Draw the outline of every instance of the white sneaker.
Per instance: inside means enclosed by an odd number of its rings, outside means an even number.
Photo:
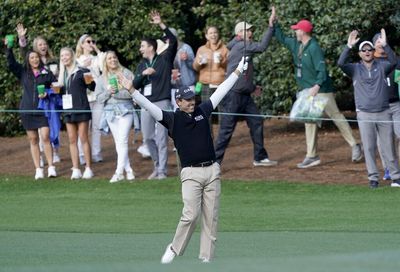
[[[49,166],[48,169],[48,176],[49,178],[56,177],[57,177],[57,175],[56,171],[55,166]]]
[[[148,180],[152,179],[156,179],[158,175],[158,174],[157,170],[154,170],[148,177],[147,179],[150,179]]]
[[[83,179],[91,179],[94,175],[93,171],[89,168],[87,167],[86,167],[84,172],[82,176]]]
[[[115,173],[112,177],[109,182],[112,183],[114,183],[124,180],[124,176],[123,174],[119,174]]]
[[[253,165],[256,166],[275,166],[279,163],[277,161],[273,161],[268,159],[269,158],[265,158],[265,159],[257,161],[253,161]]]
[[[176,255],[176,254],[173,250],[171,246],[172,246],[172,243],[168,245],[163,256],[162,255],[161,262],[163,264],[168,264],[172,262]]]
[[[36,168],[35,179],[36,180],[45,178],[44,177],[44,172],[43,168]]]
[[[156,179],[160,180],[168,178],[167,177],[167,175],[162,173],[160,175],[159,173],[156,177]]]
[[[92,162],[98,163],[99,162],[103,162],[103,157],[100,155],[92,155]]]
[[[206,258],[203,258],[201,259],[202,263],[210,263],[210,260]]]
[[[147,145],[143,144],[136,150],[142,155],[143,158],[149,158],[151,156],[150,153],[149,149],[148,149]]]
[[[59,153],[53,153],[53,163],[58,163],[62,160],[61,159],[58,154]]]
[[[82,176],[81,170],[79,169],[72,168],[72,171],[71,180],[80,179]]]
[[[127,171],[126,174],[126,178],[129,182],[130,181],[135,179],[135,176],[133,170],[129,171]]]

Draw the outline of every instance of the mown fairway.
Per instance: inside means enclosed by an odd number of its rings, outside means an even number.
[[[25,177],[0,176],[0,271],[397,271],[400,267],[400,213],[398,209],[400,190],[388,187],[372,190],[366,186],[301,184],[257,181],[253,182],[223,181],[217,256],[213,263],[206,265],[197,260],[198,248],[198,234],[194,236],[184,256],[177,258],[172,265],[159,265],[160,258],[166,246],[172,239],[181,211],[180,186],[178,180],[173,178],[160,182],[141,181],[133,183],[110,184],[104,180],[95,180],[88,182],[73,182],[61,179],[48,180],[37,182]]]

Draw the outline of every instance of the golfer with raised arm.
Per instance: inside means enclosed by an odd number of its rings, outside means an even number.
[[[176,255],[182,255],[195,229],[199,217],[201,217],[200,248],[199,258],[204,262],[209,262],[213,259],[216,241],[220,194],[221,190],[220,179],[220,165],[216,162],[216,158],[208,120],[212,112],[247,68],[247,64],[243,58],[233,73],[221,84],[210,98],[199,105],[195,107],[195,93],[188,87],[182,87],[176,91],[175,96],[178,108],[175,112],[164,111],[152,103],[138,91],[133,89],[131,81],[119,74],[119,80],[124,87],[132,92],[132,96],[135,102],[145,109],[159,122],[168,129],[168,134],[173,140],[181,161],[182,169],[180,174],[182,185],[182,197],[184,205],[181,218],[177,227],[172,243],[168,245],[161,260],[163,264],[171,263]]]

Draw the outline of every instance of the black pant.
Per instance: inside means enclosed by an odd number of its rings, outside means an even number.
[[[253,99],[250,95],[244,95],[237,93],[231,91],[224,99],[221,104],[223,113],[229,113],[254,114],[259,114],[259,111]],[[216,144],[216,158],[219,163],[221,163],[224,156],[225,150],[229,143],[238,120],[240,116],[234,115],[228,115],[222,114],[220,118],[220,127]],[[262,160],[269,157],[264,147],[263,124],[263,117],[248,116],[244,116],[250,131],[251,138],[253,143],[254,159],[256,161]]]

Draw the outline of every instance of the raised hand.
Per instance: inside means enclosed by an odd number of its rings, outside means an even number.
[[[27,33],[27,29],[25,28],[24,27],[22,23],[18,23],[16,28],[17,34],[18,32],[18,37],[25,37],[26,33]]]
[[[387,45],[387,41],[386,34],[385,30],[382,27],[380,37],[379,36],[378,40],[382,46],[383,47]]]
[[[359,34],[357,30],[353,30],[349,35],[347,44],[350,48],[354,46],[359,40],[358,34]]]
[[[277,18],[276,17],[276,13],[275,8],[276,7],[272,6],[271,13],[269,20],[269,26],[272,27],[273,27],[274,23],[275,22]]]
[[[162,23],[162,20],[160,15],[158,11],[154,10],[152,10],[149,15],[150,15],[151,18],[150,23],[154,24],[158,24],[157,25]]]

